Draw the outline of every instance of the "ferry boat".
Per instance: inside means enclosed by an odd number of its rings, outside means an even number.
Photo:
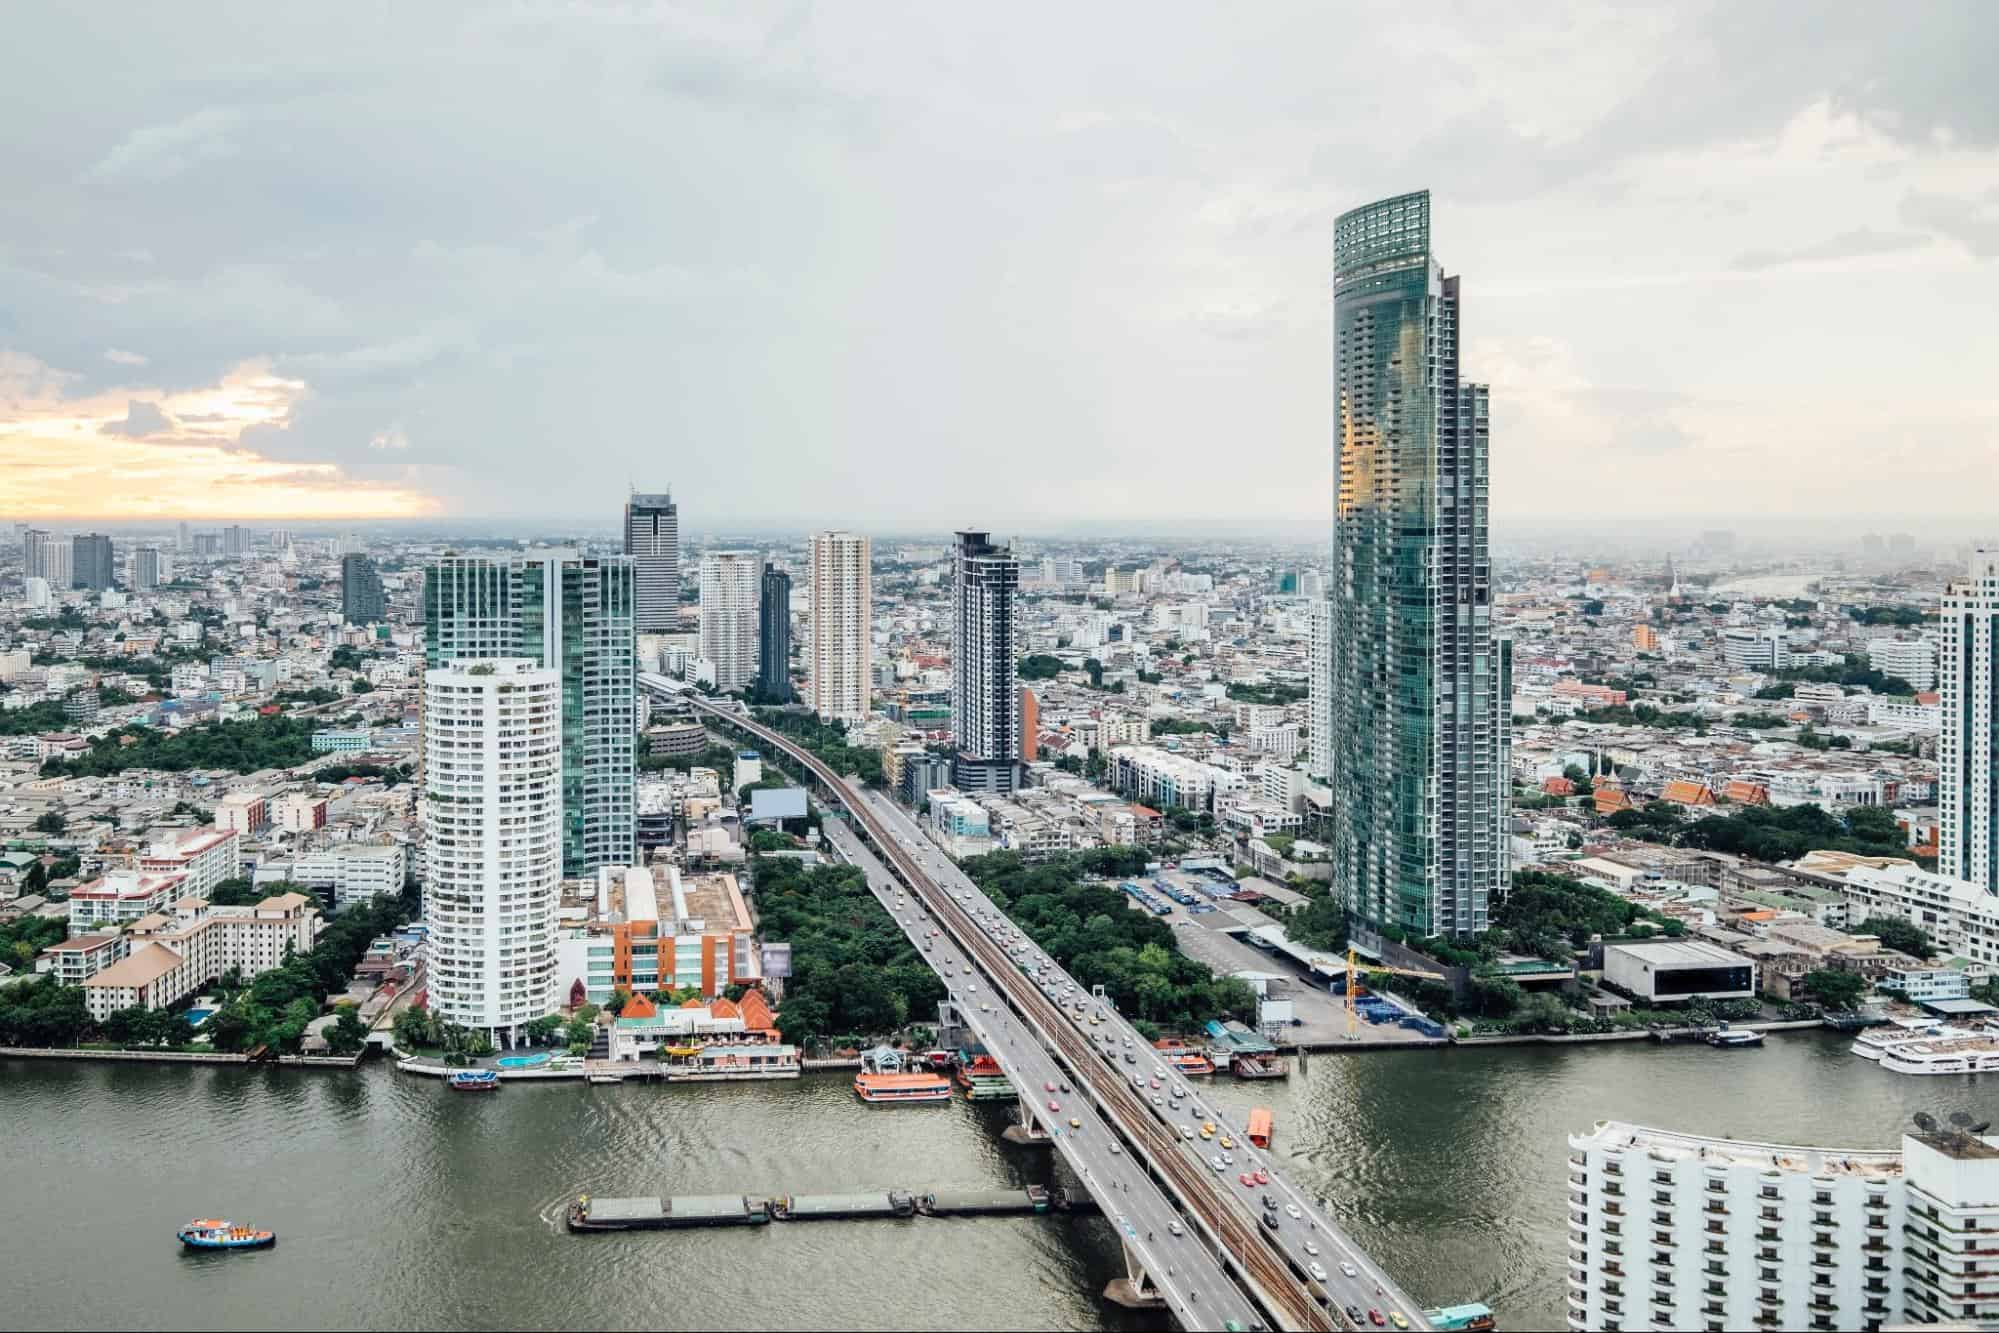
[[[876,1104],[938,1102],[949,1101],[953,1095],[951,1081],[934,1071],[909,1069],[902,1053],[882,1046],[862,1056],[862,1071],[856,1075],[854,1086],[857,1095],[865,1102]]]
[[[1216,1065],[1203,1051],[1175,1038],[1166,1038],[1154,1041],[1154,1046],[1170,1066],[1182,1074],[1189,1076],[1202,1076],[1214,1074]]]
[[[1247,1120],[1246,1137],[1253,1146],[1262,1149],[1268,1149],[1273,1127],[1273,1116],[1271,1111],[1264,1107],[1257,1107],[1252,1109]]]
[[[1999,1038],[1987,1036],[1959,1036],[1951,1038],[1919,1041],[1885,1048],[1879,1058],[1881,1068],[1900,1074],[1923,1075],[1971,1074],[1999,1071]]]
[[[258,1249],[273,1246],[277,1238],[272,1231],[237,1226],[225,1219],[196,1219],[182,1227],[175,1233],[184,1246],[193,1249],[216,1250]]]
[[[447,1079],[448,1086],[454,1091],[469,1092],[498,1090],[500,1086],[500,1079],[497,1071],[487,1070],[460,1070],[450,1074]]]
[[[1016,1099],[1018,1094],[996,1059],[986,1052],[965,1060],[962,1053],[957,1065],[956,1079],[968,1100],[997,1100]]]
[[[1850,1049],[1852,1054],[1864,1059],[1878,1060],[1886,1050],[1926,1040],[1971,1035],[1966,1031],[1952,1027],[1932,1019],[1893,1019],[1890,1024],[1860,1032]]]

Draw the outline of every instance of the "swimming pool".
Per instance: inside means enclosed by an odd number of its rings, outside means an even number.
[[[551,1057],[545,1053],[523,1056],[506,1056],[499,1058],[496,1062],[499,1067],[505,1069],[521,1069],[537,1067],[548,1063]]]
[[[190,1027],[197,1028],[204,1024],[216,1011],[211,1008],[189,1009],[184,1016]]]

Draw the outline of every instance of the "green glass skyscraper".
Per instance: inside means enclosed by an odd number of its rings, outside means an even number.
[[[601,866],[631,865],[635,857],[635,645],[633,563],[629,556],[596,557],[562,549],[495,557],[446,555],[427,568],[425,593],[426,665],[429,669],[457,660],[526,657],[561,673],[563,875],[570,878],[589,874]]]
[[[1335,222],[1335,434],[1337,457],[1330,638],[1330,735],[1335,799],[1334,838],[1335,885],[1362,928],[1392,927],[1419,936],[1480,932],[1508,886],[1507,816],[1510,645],[1495,638],[1488,533],[1488,390],[1459,378],[1460,289],[1430,253],[1430,196],[1419,191],[1346,212]]]

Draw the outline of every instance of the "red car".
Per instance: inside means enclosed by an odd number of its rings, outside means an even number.
[[[1260,1186],[1268,1185],[1270,1181],[1269,1172],[1264,1169],[1259,1169],[1254,1173],[1253,1178],[1256,1184]]]
[[[1249,1173],[1244,1173],[1239,1176],[1239,1180],[1242,1185],[1246,1187],[1252,1187],[1255,1183],[1253,1178]]]
[[[1048,1109],[1053,1112],[1061,1110],[1058,1101],[1051,1099],[1047,1103]]]
[[[1385,1326],[1386,1320],[1379,1309],[1370,1308],[1368,1312],[1368,1317],[1371,1323],[1377,1326]]]

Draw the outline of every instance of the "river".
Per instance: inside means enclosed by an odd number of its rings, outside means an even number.
[[[1120,1258],[1103,1221],[1066,1218],[788,1224],[755,1229],[567,1237],[552,1219],[574,1193],[754,1193],[1046,1183],[1052,1155],[999,1141],[1007,1110],[987,1105],[880,1108],[858,1104],[844,1078],[686,1088],[511,1085],[497,1096],[465,1096],[376,1064],[357,1072],[90,1064],[0,1060],[0,1143],[12,1223],[0,1301],[13,1327],[276,1328],[1161,1328],[1161,1316],[1119,1312],[1098,1299]],[[1565,1135],[1610,1117],[1698,1132],[1859,1147],[1892,1146],[1911,1110],[1963,1107],[1993,1118],[1999,1083],[1898,1077],[1847,1055],[1844,1037],[1799,1031],[1772,1035],[1762,1051],[1727,1053],[1635,1043],[1324,1055],[1284,1083],[1214,1079],[1213,1097],[1240,1115],[1259,1102],[1276,1112],[1275,1152],[1305,1189],[1326,1194],[1360,1238],[1424,1304],[1485,1300],[1510,1330],[1562,1326]],[[188,1217],[216,1213],[278,1229],[281,1245],[261,1255],[183,1255],[171,1234]]]

